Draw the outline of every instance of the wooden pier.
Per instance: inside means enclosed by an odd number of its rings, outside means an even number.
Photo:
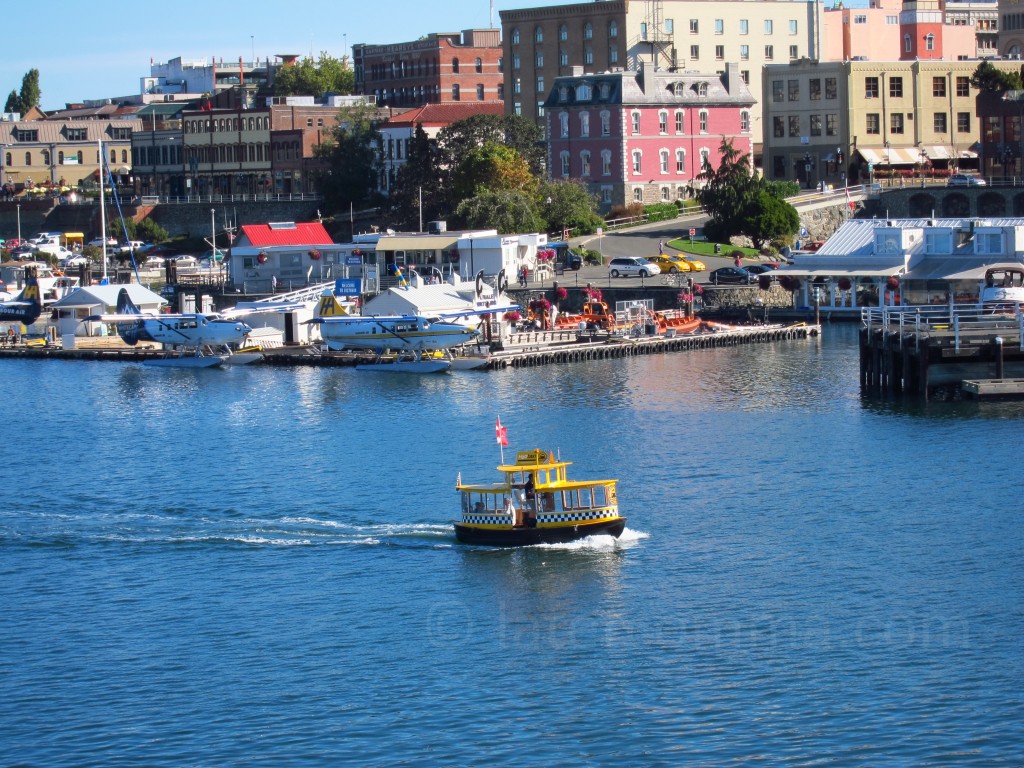
[[[861,385],[866,391],[941,400],[959,399],[965,396],[1014,396],[1014,385],[994,386],[991,382],[1024,378],[1024,317],[1019,313],[994,313],[972,306],[947,306],[895,307],[863,310],[860,340],[860,369]]]

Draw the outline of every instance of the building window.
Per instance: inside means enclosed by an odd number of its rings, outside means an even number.
[[[589,137],[589,112],[585,111],[580,113],[579,117],[580,121],[580,137]]]
[[[585,177],[590,176],[590,164],[591,154],[589,151],[585,150],[580,153],[581,165],[581,176]]]
[[[659,134],[666,134],[668,131],[668,112],[664,110],[660,110],[658,115],[659,121]]]
[[[770,61],[774,59],[774,50],[772,45],[765,45],[765,60]]]
[[[678,134],[683,134],[685,126],[684,122],[684,112],[681,110],[677,110],[675,113],[675,132]]]
[[[452,71],[454,74],[458,74],[460,70],[459,69],[459,58],[452,58]]]
[[[32,159],[31,152],[26,150],[25,155],[25,163],[23,163],[27,166],[31,166],[32,164]]]
[[[640,38],[642,41],[646,41],[648,37],[647,32],[647,22],[641,22],[640,27]]]
[[[453,101],[460,101],[460,88],[459,84],[453,84],[451,92]]]
[[[792,115],[788,117],[788,137],[800,137],[800,117],[797,115]]]
[[[724,45],[715,45],[715,59],[719,61],[723,61],[725,56],[724,49]]]
[[[583,31],[583,37],[585,40],[589,40],[593,38],[593,27],[592,23],[588,21],[584,24]]]
[[[661,149],[659,153],[659,172],[666,175],[669,171],[669,150],[665,149]]]
[[[675,153],[676,159],[676,172],[682,174],[680,173],[685,173],[685,151],[682,149],[677,149]]]
[[[612,154],[610,150],[605,149],[601,151],[602,171],[602,175],[607,176],[611,175],[611,160]]]
[[[795,79],[790,79],[787,84],[788,86],[788,101],[792,102],[799,101],[799,80]]]
[[[909,53],[912,51],[912,40],[910,34],[904,34],[904,52]]]
[[[521,94],[521,79],[517,77],[513,79],[513,90],[512,88],[514,94]]]
[[[618,50],[614,45],[609,48],[609,63],[614,64],[618,62]]]
[[[476,88],[477,98],[479,101],[483,101],[485,97],[485,88],[483,84],[477,84]]]
[[[894,76],[889,78],[889,96],[893,98],[902,98],[903,92],[902,77]]]
[[[865,90],[864,94],[865,98],[878,98],[879,94],[879,78],[875,76],[865,77]]]
[[[820,78],[812,78],[808,81],[809,87],[809,100],[813,101],[817,101],[821,99],[821,82]]]
[[[518,45],[520,42],[520,33],[518,28],[513,28],[511,35],[511,43],[514,45]]]
[[[699,45],[690,45],[690,56],[691,60],[699,60]]]
[[[536,92],[541,93],[545,92],[545,84],[543,75],[538,75],[536,79]]]
[[[708,132],[708,112],[705,110],[701,110],[699,113],[699,129],[702,134]]]
[[[632,153],[632,172],[635,174],[640,174],[642,166],[642,152],[639,150],[634,150]]]
[[[810,136],[821,136],[822,129],[821,122],[821,116],[817,114],[810,114]]]
[[[698,19],[689,19],[689,30],[691,34],[699,34],[699,23]]]
[[[866,116],[866,133],[870,135],[880,135],[880,115],[877,113],[868,113]]]
[[[482,73],[483,69],[482,59],[478,56],[475,60],[475,71],[478,73]]]
[[[798,20],[789,20],[789,34],[794,35],[798,34]]]
[[[584,52],[583,56],[585,65],[592,65],[594,61],[593,50],[590,46],[584,47]]]
[[[867,15],[854,15],[854,24],[860,25],[867,23]]]
[[[609,22],[608,31],[608,37],[612,39],[617,38],[617,33],[618,29],[617,26],[617,22],[613,20],[614,21]]]
[[[567,112],[559,112],[560,132],[562,138],[567,138],[569,135],[569,116]]]
[[[745,110],[740,111],[740,126],[741,132],[750,132],[751,126],[750,113]]]
[[[772,80],[772,98],[773,102],[778,103],[784,102],[785,98],[784,93],[784,82],[781,80]]]
[[[517,71],[521,69],[521,61],[519,53],[514,53],[512,59],[512,67],[513,71]]]
[[[773,35],[773,20],[769,19],[764,19],[764,35]]]
[[[947,132],[947,114],[944,112],[938,112],[934,114],[933,121],[933,128],[935,132],[943,134]]]
[[[567,67],[569,63],[569,56],[567,50],[561,50],[559,53],[559,63],[561,67]]]
[[[750,70],[741,70],[740,75],[741,73],[741,78],[745,84],[749,86],[750,82]]]
[[[643,187],[634,187],[633,192],[633,198],[634,202],[643,202]]]
[[[741,35],[747,35],[749,32],[749,21],[746,19],[741,19],[739,22],[739,30]]]
[[[744,44],[740,46],[740,59],[744,61],[749,60],[749,45]]]
[[[825,100],[837,100],[837,78],[831,77],[825,77]]]
[[[544,68],[544,52],[541,50],[537,50],[535,58],[535,64],[536,68]]]
[[[903,113],[892,113],[890,116],[890,133],[898,135],[902,135],[904,132],[904,117]]]
[[[720,35],[724,34],[724,19],[715,19],[714,24],[715,35]]]
[[[670,202],[670,187],[664,186],[660,188],[661,200],[663,202]]]
[[[790,61],[795,60],[799,57],[798,46],[792,44],[789,48],[789,57]]]
[[[559,28],[558,39],[563,42],[567,41],[568,37],[568,32],[566,24],[562,24]]]
[[[934,51],[934,34],[930,33],[925,36],[925,47],[927,51]]]
[[[601,191],[601,195],[602,203],[607,204],[611,204],[611,196],[612,192],[611,187],[607,186],[602,186]]]
[[[956,81],[956,95],[959,97],[968,97],[970,94],[970,79],[966,76],[957,76]]]
[[[957,112],[957,133],[970,133],[971,130],[970,123],[971,112]]]
[[[697,85],[697,90],[698,96],[702,97],[706,97],[708,93],[708,82],[702,82]]]
[[[701,166],[702,169],[707,168],[711,169],[710,160],[710,150],[707,148],[700,148]]]
[[[834,113],[826,114],[826,135],[830,136],[834,136],[838,135],[838,114]]]
[[[773,116],[773,136],[777,138],[781,138],[785,136],[785,126],[784,119],[780,116]]]
[[[946,80],[945,76],[936,76],[932,78],[932,89],[934,97],[946,97]]]
[[[633,111],[631,114],[632,132],[635,136],[640,134],[640,123],[641,113],[638,111]]]
[[[563,151],[560,153],[561,169],[561,175],[567,178],[570,174],[570,155],[568,151]]]
[[[535,43],[542,43],[544,40],[544,34],[543,29],[540,25],[535,28]]]
[[[601,136],[610,136],[610,114],[607,110],[600,113],[601,131]]]

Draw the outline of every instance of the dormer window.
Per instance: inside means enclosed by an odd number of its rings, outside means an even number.
[[[576,99],[579,101],[589,101],[592,97],[592,90],[590,84],[582,83],[576,87]]]
[[[682,83],[675,83],[673,86],[673,92],[675,97],[681,98],[685,96],[685,85]]]
[[[559,89],[559,101],[563,102],[567,102],[569,99],[569,89],[565,86],[561,86]]]
[[[708,82],[701,82],[695,85],[695,89],[698,96],[702,97],[706,97],[708,94]]]

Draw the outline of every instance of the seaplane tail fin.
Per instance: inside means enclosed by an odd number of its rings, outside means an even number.
[[[38,280],[34,274],[29,274],[26,278],[24,287],[21,292],[15,299],[0,305],[0,319],[7,321],[14,321],[26,325],[30,325],[36,321],[41,313],[42,309]]]
[[[315,315],[322,318],[329,317],[337,317],[346,316],[349,314],[333,293],[325,293],[321,296]]]
[[[141,314],[141,310],[132,302],[126,288],[122,288],[118,295],[116,310],[117,314]]]
[[[118,334],[125,343],[132,346],[136,345],[139,341],[148,338],[144,328],[144,322],[141,318],[137,320],[116,323]],[[118,315],[141,315],[141,311],[130,298],[126,288],[122,288],[119,293],[116,307]]]

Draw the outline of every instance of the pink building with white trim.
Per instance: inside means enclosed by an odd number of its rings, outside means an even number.
[[[751,109],[756,102],[740,75],[738,64],[728,64],[725,72],[712,74],[658,70],[651,63],[643,63],[640,70],[583,74],[582,67],[573,67],[573,75],[556,78],[545,105],[548,119],[548,168],[551,179],[579,179],[598,197],[602,210],[635,202],[669,202],[691,196],[706,157],[714,168],[719,164],[722,139],[730,140],[737,150],[750,156],[753,144]]]

